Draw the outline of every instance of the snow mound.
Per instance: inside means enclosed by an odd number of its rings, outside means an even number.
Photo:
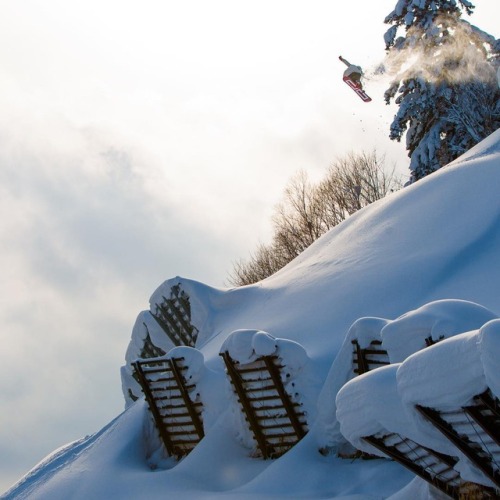
[[[223,343],[219,352],[228,352],[232,359],[242,364],[250,363],[263,356],[268,356],[275,355],[282,361],[287,371],[290,375],[294,375],[300,371],[309,361],[306,351],[299,343],[286,339],[278,339],[266,332],[257,330],[245,329],[233,331]]]
[[[319,423],[322,428],[321,436],[324,441],[320,443],[320,447],[331,448],[341,445],[344,440],[336,414],[336,403],[335,396],[346,382],[354,378],[353,353],[352,341],[356,340],[362,348],[368,348],[372,341],[382,341],[381,348],[387,351],[390,362],[397,363],[404,361],[407,357],[431,344],[464,332],[478,328],[498,316],[479,304],[464,300],[446,299],[431,302],[404,314],[394,320],[370,317],[360,318],[353,323],[348,331],[344,342],[331,368],[320,395],[322,406],[319,412]]]
[[[309,370],[310,360],[304,348],[296,342],[287,339],[277,338],[264,331],[247,329],[233,331],[221,345],[220,352],[228,354],[232,360],[243,368],[252,367],[254,362],[268,356],[275,357],[279,362],[279,371],[283,388],[293,402],[298,403],[306,415],[308,422],[315,418],[316,411],[317,395],[319,391],[318,384]],[[235,393],[228,379],[226,385],[228,400],[232,402],[231,409],[236,438],[246,447],[253,450],[256,446],[254,438],[250,431],[246,416],[242,413],[238,397]],[[266,418],[279,422],[281,418],[272,410],[268,410]],[[261,385],[266,386],[268,382],[252,381],[253,390],[259,389]],[[251,378],[260,376],[256,374]]]
[[[490,156],[496,157],[497,161],[500,154],[500,129],[491,134],[482,141],[448,165],[449,166],[454,166],[466,161],[469,161]]]
[[[428,345],[460,333],[479,328],[488,321],[497,318],[495,314],[484,307],[469,301],[448,299],[435,301],[409,312],[390,322],[381,330],[381,339],[392,363],[400,362],[404,360],[410,355],[424,348]]]
[[[500,399],[500,378],[499,374],[500,344],[500,320],[495,320],[488,323],[481,328],[481,337],[479,342],[479,346],[484,372],[486,383],[493,393]]]
[[[500,319],[494,319],[477,330],[463,333],[435,344],[410,356],[401,363],[390,365],[365,374],[350,381],[337,394],[337,416],[342,434],[358,449],[383,457],[382,453],[364,441],[363,437],[383,433],[397,433],[433,450],[460,458],[455,468],[465,481],[470,481],[489,486],[494,486],[454,445],[416,411],[416,404],[442,411],[456,410],[473,404],[473,398],[489,389],[497,398],[500,381],[500,371],[497,366],[500,355]]]

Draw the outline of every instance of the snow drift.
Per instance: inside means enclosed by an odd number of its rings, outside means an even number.
[[[162,284],[151,298],[151,310],[139,314],[122,371],[127,410],[95,435],[57,451],[19,481],[3,498],[142,498],[162,498],[168,493],[180,498],[255,498],[272,497],[387,498],[406,487],[407,498],[426,498],[429,490],[418,481],[407,487],[414,476],[395,463],[379,460],[366,462],[341,460],[333,454],[324,456],[317,451],[325,445],[333,449],[341,437],[330,430],[335,426],[335,400],[338,390],[349,378],[346,361],[339,357],[350,327],[360,318],[365,318],[365,341],[379,335],[399,317],[437,300],[452,299],[475,304],[478,322],[500,315],[500,196],[500,129],[450,166],[362,210],[322,237],[277,274],[252,286],[226,290],[216,289],[192,280],[177,277]],[[150,316],[161,297],[177,285],[190,297],[190,322],[196,330],[196,347],[203,355],[205,368],[214,374],[211,393],[224,394],[225,374],[219,351],[232,332],[243,329],[268,332],[271,336],[299,344],[310,361],[311,379],[322,392],[315,400],[319,415],[306,437],[280,459],[264,461],[252,457],[227,429],[232,425],[230,411],[220,402],[208,433],[191,454],[178,463],[170,462],[152,472],[144,454],[144,422],[146,409],[142,400],[133,403],[132,394],[139,395],[129,363],[139,356],[148,338],[152,345],[166,352],[174,346]],[[386,381],[381,384],[392,388],[383,394],[395,408],[404,404],[394,391],[396,365],[391,365],[374,376]],[[430,333],[460,334],[464,325],[453,315],[441,324],[447,327]],[[492,359],[483,365],[485,379],[495,386],[497,361]],[[269,349],[272,341],[259,337],[256,349]],[[399,360],[409,353],[398,350],[394,358]],[[401,319],[399,333],[406,327]],[[484,341],[498,343],[497,337]],[[443,358],[436,363],[450,363]]]

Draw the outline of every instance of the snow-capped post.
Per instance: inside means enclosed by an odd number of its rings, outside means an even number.
[[[384,37],[387,53],[384,71],[394,79],[385,94],[386,104],[393,102],[400,106],[390,127],[390,138],[399,142],[406,133],[406,147],[410,160],[411,184],[454,160],[500,127],[498,108],[500,93],[495,76],[495,61],[500,55],[500,47],[495,38],[461,19],[462,10],[471,15],[475,6],[467,0],[436,0],[432,2],[411,0],[398,0],[396,7],[384,20],[391,25]],[[405,36],[397,36],[402,28]]]

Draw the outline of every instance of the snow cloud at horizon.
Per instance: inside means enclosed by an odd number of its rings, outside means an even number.
[[[260,1],[238,5],[228,0],[189,3],[153,0],[75,4],[57,0],[46,4],[31,0],[21,3],[7,0],[0,21],[0,107],[0,209],[0,252],[3,268],[0,317],[2,349],[0,356],[0,493],[54,448],[98,430],[123,408],[119,372],[136,315],[148,306],[149,296],[163,280],[178,275],[223,287],[234,260],[244,257],[270,235],[270,217],[288,179],[299,169],[307,169],[312,178],[320,176],[334,159],[353,150],[376,148],[403,170],[408,167],[403,146],[387,139],[393,111],[382,103],[383,85],[374,89],[372,108],[360,103],[339,77],[344,68],[337,60],[339,52],[360,65],[382,58],[385,15],[394,7],[394,0],[385,0],[382,7],[367,1],[358,43],[349,47],[351,28],[327,0],[311,6],[303,2]],[[345,7],[352,19],[360,11],[353,5]],[[367,44],[377,44],[377,53],[367,54]]]

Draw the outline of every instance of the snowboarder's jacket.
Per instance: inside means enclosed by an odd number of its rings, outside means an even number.
[[[350,65],[344,72],[344,78],[347,77],[351,80],[355,82],[360,84],[361,74],[362,76],[362,71],[361,67],[354,65]]]

